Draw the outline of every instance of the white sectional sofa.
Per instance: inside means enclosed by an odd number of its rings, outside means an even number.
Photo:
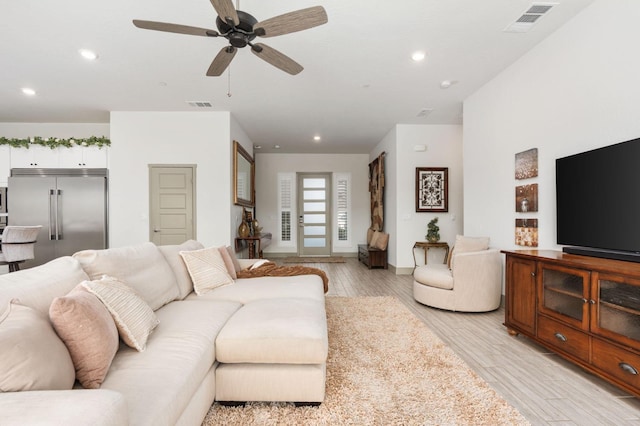
[[[193,240],[178,246],[155,246],[151,242],[129,247],[76,253],[73,257],[62,257],[38,267],[0,276],[0,340],[0,387],[0,424],[4,426],[38,424],[75,425],[200,425],[213,402],[284,401],[313,404],[323,402],[328,345],[323,283],[319,276],[311,275],[241,279],[199,295],[194,293],[192,280],[178,252],[201,249],[202,245]],[[73,378],[67,379],[69,366],[58,343],[47,344],[44,359],[38,359],[43,353],[42,348],[28,348],[44,341],[37,332],[31,341],[28,337],[34,328],[51,327],[49,311],[54,299],[67,295],[80,283],[99,281],[103,274],[111,276],[128,285],[152,310],[157,325],[149,335],[142,352],[121,342],[100,386],[95,389],[85,389]],[[248,267],[253,261],[240,259],[241,266]],[[52,330],[40,330],[49,337]],[[25,358],[16,363],[16,354]],[[20,342],[17,347],[10,339]]]

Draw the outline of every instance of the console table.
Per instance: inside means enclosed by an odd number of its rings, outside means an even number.
[[[414,267],[414,271],[417,266],[417,262],[415,254],[415,249],[419,248],[423,249],[424,253],[424,263],[427,264],[427,253],[430,248],[440,248],[445,250],[444,258],[443,263],[446,263],[450,249],[448,243],[444,242],[438,242],[434,243],[428,242],[415,242],[412,251],[413,251]]]
[[[272,237],[272,233],[262,233],[251,236],[243,237],[237,237],[235,240],[235,248],[236,252],[242,251],[244,248],[248,248],[248,254],[250,259],[259,258],[263,258],[263,249],[269,245],[271,241]]]

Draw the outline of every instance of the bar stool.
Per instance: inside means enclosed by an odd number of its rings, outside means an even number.
[[[19,270],[19,264],[27,260],[35,259],[34,249],[38,234],[42,226],[6,226],[1,236],[0,253],[0,265],[9,265],[9,272],[14,272]]]

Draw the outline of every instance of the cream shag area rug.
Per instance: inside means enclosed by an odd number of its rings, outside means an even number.
[[[392,297],[326,297],[326,303],[329,332],[329,351],[325,402],[316,407],[297,407],[289,403],[249,403],[243,407],[224,407],[214,403],[202,425],[457,425],[529,425],[519,412],[500,397],[449,348],[400,302]]]

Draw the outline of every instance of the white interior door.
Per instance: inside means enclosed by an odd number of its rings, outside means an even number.
[[[194,182],[195,166],[160,166],[150,165],[150,240],[158,245],[168,245],[179,244],[190,239],[195,239],[195,186]]]
[[[298,209],[299,214],[298,219],[299,228],[298,237],[298,256],[331,256],[331,173],[298,173],[297,191]]]

